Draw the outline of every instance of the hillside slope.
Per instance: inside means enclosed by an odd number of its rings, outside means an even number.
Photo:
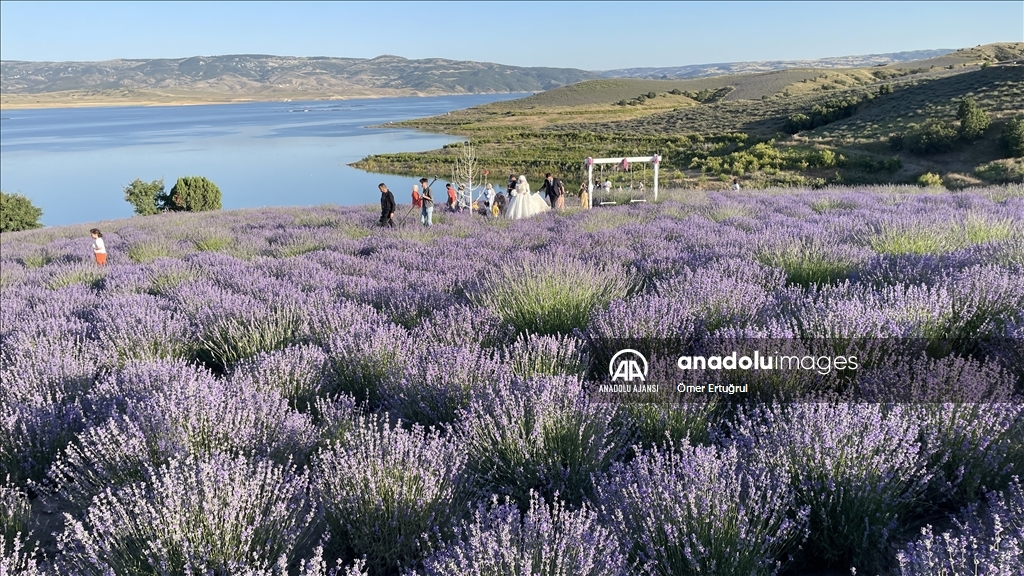
[[[372,59],[257,55],[200,56],[168,59],[122,59],[99,62],[50,62],[0,61],[0,106],[23,107],[224,102],[259,100],[314,99],[442,94],[540,92],[586,80],[612,77],[631,78],[693,78],[802,69],[797,75],[808,75],[807,69],[833,69],[839,66],[899,65],[912,58],[933,57],[978,61],[982,58],[997,58],[1001,55],[947,50],[927,50],[901,53],[827,58],[818,60],[758,62],[695,65],[670,68],[635,68],[598,72],[566,68],[519,67],[490,63],[435,58],[412,60],[386,54]],[[729,99],[751,98],[739,86]],[[720,79],[706,79],[715,87],[723,85]]]
[[[754,186],[850,183],[916,182],[924,173],[939,174],[950,187],[1024,180],[1024,161],[1008,158],[999,138],[1008,120],[1024,117],[1024,43],[981,46],[922,61],[896,65],[830,70],[794,70],[682,80],[620,79],[590,80],[512,101],[494,103],[441,116],[404,122],[399,125],[468,136],[483,163],[505,173],[520,171],[580,174],[584,157],[614,157],[661,153],[661,179],[683,186],[722,186],[736,177]],[[930,120],[938,121],[956,136],[958,105],[969,96],[993,121],[980,140],[950,142],[941,153],[901,149],[897,142]],[[379,171],[401,173],[444,173],[463,151],[456,146],[426,153],[370,156],[354,166]],[[636,180],[631,175],[612,173],[610,177],[627,187]]]

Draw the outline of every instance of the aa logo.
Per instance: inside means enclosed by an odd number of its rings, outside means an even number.
[[[619,380],[626,382],[645,381],[648,371],[648,363],[644,355],[637,351],[632,349],[624,349],[617,352],[611,359],[609,366],[609,374],[613,382]]]

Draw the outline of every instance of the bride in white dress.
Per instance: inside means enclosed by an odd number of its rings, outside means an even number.
[[[509,219],[518,219],[527,218],[550,209],[539,193],[531,193],[530,187],[524,175],[520,175],[517,181],[516,188],[512,191],[513,196],[507,208],[505,216]]]

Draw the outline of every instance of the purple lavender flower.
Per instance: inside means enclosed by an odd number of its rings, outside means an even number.
[[[500,504],[495,496],[490,507],[479,504],[472,522],[463,526],[455,543],[441,550],[425,560],[423,574],[430,576],[444,576],[458,574],[473,576],[517,576],[523,574],[550,576],[568,574],[586,576],[620,576],[626,573],[626,562],[615,533],[598,522],[597,513],[588,506],[572,511],[557,501],[550,505],[534,493],[530,493],[530,509],[523,515],[514,504]]]
[[[736,448],[692,447],[685,443],[671,450],[642,452],[629,464],[615,464],[607,474],[600,476],[597,491],[602,513],[618,532],[629,555],[630,564],[636,572],[650,574],[717,574],[741,576],[779,573],[788,557],[807,535],[809,508],[796,502],[795,493],[784,470],[748,464]]]
[[[938,574],[988,576],[1012,576],[1024,573],[1024,491],[1018,478],[1013,480],[1005,492],[991,492],[987,494],[987,505],[983,508],[976,503],[967,507],[958,518],[953,518],[954,528],[939,535],[934,534],[931,524],[923,527],[917,540],[910,543],[897,555],[902,576],[920,576]]]
[[[751,409],[741,416],[734,431],[735,442],[749,447],[751,462],[789,475],[798,505],[810,507],[810,533],[803,550],[808,556],[840,567],[853,566],[860,570],[882,570],[892,563],[887,551],[910,516],[921,511],[921,495],[925,493],[932,474],[927,468],[928,457],[920,443],[920,425],[915,411],[898,406],[886,408],[877,404],[827,403],[786,404],[778,404]]]
[[[577,507],[592,490],[591,475],[606,469],[624,448],[623,437],[612,424],[615,412],[614,406],[592,403],[578,378],[561,376],[529,379],[493,389],[472,402],[458,427],[459,442],[468,455],[467,469],[476,488],[484,494],[493,493],[509,497],[524,510],[528,508],[530,491],[537,491],[546,499],[555,500],[555,495]]]
[[[210,455],[201,457],[175,458],[163,466],[146,470],[148,482],[107,489],[95,497],[82,520],[65,514],[67,528],[59,537],[58,569],[71,573],[91,574],[182,573],[234,573],[241,570],[269,570],[282,555],[289,557],[303,541],[316,515],[308,499],[308,479],[305,473],[296,473],[290,465],[280,466],[264,461]]]
[[[390,426],[385,418],[368,417],[357,421],[341,442],[333,444],[320,454],[315,464],[315,485],[329,529],[338,540],[337,547],[356,558],[365,556],[368,566],[375,571],[392,571],[411,567],[428,555],[441,540],[449,537],[466,504],[461,481],[466,455],[457,444],[435,432],[414,425],[410,430]]]

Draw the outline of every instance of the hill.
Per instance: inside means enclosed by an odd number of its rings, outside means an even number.
[[[941,174],[951,187],[1024,179],[1024,161],[1005,158],[999,135],[1009,119],[1024,116],[1024,43],[1008,43],[971,48],[916,62],[831,70],[794,69],[772,72],[677,80],[627,79],[588,80],[517,100],[490,104],[442,116],[403,122],[398,125],[468,136],[482,162],[502,172],[557,172],[573,179],[583,176],[582,160],[588,156],[618,157],[658,153],[663,156],[662,179],[681,186],[722,186],[736,176],[752,185],[821,185],[844,182],[870,183],[915,182],[924,173]],[[970,96],[993,122],[980,141],[950,143],[945,152],[925,154],[899,148],[898,142],[930,120],[940,121],[955,136],[958,103]],[[425,153],[370,156],[354,166],[380,171],[400,173],[445,173],[463,151],[456,146]],[[610,174],[627,188],[634,179],[632,174]]]
[[[314,99],[443,94],[540,92],[594,78],[688,78],[801,69],[797,76],[808,76],[807,69],[831,69],[841,65],[860,66],[903,63],[911,58],[952,57],[949,50],[928,50],[889,54],[828,58],[817,60],[725,63],[665,68],[635,68],[597,72],[566,68],[531,68],[437,58],[412,60],[386,54],[372,59],[254,55],[199,56],[173,59],[122,59],[99,62],[48,62],[0,61],[0,107],[26,107],[224,102],[261,100]],[[741,87],[730,98],[747,98]],[[711,80],[709,85],[720,86],[722,81]],[[974,53],[963,57],[983,57]]]
[[[3,106],[69,103],[190,100],[201,101],[338,98],[342,97],[422,95],[449,93],[506,93],[539,91],[598,77],[597,73],[565,68],[528,68],[488,63],[439,59],[413,60],[387,55],[369,59],[316,57],[304,58],[261,55],[231,55],[223,56],[144,60],[116,60],[101,62],[40,62],[0,61],[0,90]]]
[[[940,57],[955,51],[951,49],[937,49],[935,50],[920,50],[881,54],[835,57],[807,60],[732,62],[728,63],[700,64],[669,67],[648,67],[608,70],[601,73],[604,77],[615,78],[682,79],[747,73],[774,71],[795,68],[807,68],[824,69],[864,67],[908,62]]]

